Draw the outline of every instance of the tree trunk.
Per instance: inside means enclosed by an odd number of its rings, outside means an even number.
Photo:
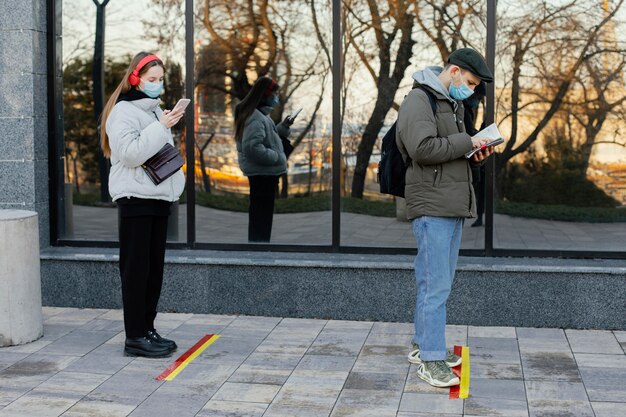
[[[378,134],[383,126],[385,118],[393,103],[393,96],[398,87],[396,84],[395,88],[390,81],[386,82],[381,82],[378,89],[379,93],[374,110],[371,115],[364,132],[358,147],[356,164],[353,177],[351,197],[355,198],[363,199],[364,188],[369,162]]]

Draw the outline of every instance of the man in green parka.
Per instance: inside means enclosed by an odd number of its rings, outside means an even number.
[[[462,101],[473,94],[474,88],[482,81],[489,83],[493,81],[493,77],[483,57],[472,48],[461,48],[451,54],[445,67],[428,67],[414,74],[415,87],[406,97],[400,108],[397,124],[396,143],[407,164],[405,194],[408,217],[411,221],[418,248],[415,264],[417,293],[413,347],[409,355],[409,361],[418,365],[418,376],[433,386],[446,387],[459,384],[459,378],[452,373],[451,368],[461,363],[461,358],[447,351],[445,342],[446,304],[453,282],[460,245],[464,219],[476,217],[476,201],[472,185],[471,164],[479,164],[493,152],[492,147],[487,147],[468,160],[464,154],[489,142],[483,138],[472,138],[465,130],[463,120],[464,111]],[[434,115],[428,96],[429,92],[436,98],[436,111]]]

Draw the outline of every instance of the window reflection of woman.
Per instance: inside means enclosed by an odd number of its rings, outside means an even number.
[[[235,108],[235,134],[240,168],[248,178],[250,187],[248,241],[253,242],[269,242],[272,228],[275,193],[280,175],[287,173],[287,160],[283,146],[282,140],[289,138],[291,121],[287,119],[276,126],[269,116],[271,112],[279,103],[279,87],[275,81],[267,77],[261,77],[256,81],[247,95]]]
[[[140,166],[148,159],[154,155],[167,143],[174,144],[170,128],[182,118],[183,111],[161,111],[159,96],[163,88],[164,66],[159,57],[143,51],[133,58],[122,80],[108,101],[102,114],[101,145],[104,155],[110,158],[112,164],[109,179],[109,191],[113,200],[117,203],[119,215],[120,269],[125,331],[125,353],[132,356],[161,357],[170,355],[177,347],[175,342],[161,337],[154,326],[163,278],[164,260],[168,218],[172,202],[178,200],[184,188],[184,175],[181,170],[156,186]]]

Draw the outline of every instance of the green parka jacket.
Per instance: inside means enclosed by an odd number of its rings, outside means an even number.
[[[470,161],[463,156],[472,149],[472,142],[469,134],[465,132],[462,103],[452,99],[437,77],[442,67],[429,67],[413,75],[415,82],[430,90],[436,98],[437,110],[434,116],[427,94],[419,88],[413,89],[407,96],[400,107],[397,124],[396,143],[406,163],[410,160],[406,173],[405,195],[408,219],[412,219],[422,216],[453,217],[471,218],[476,216],[476,202],[473,188]]]

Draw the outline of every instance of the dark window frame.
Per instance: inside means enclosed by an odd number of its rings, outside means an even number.
[[[48,50],[48,116],[50,223],[50,241],[53,246],[88,247],[120,247],[117,241],[105,241],[70,240],[59,238],[59,232],[65,223],[64,206],[64,158],[62,48],[62,0],[47,0]],[[347,246],[341,245],[340,171],[333,168],[331,202],[332,210],[331,243],[326,245],[238,244],[196,242],[195,189],[195,170],[187,170],[186,186],[187,210],[187,242],[171,242],[166,245],[170,249],[192,249],[250,251],[381,254],[416,254],[416,248],[397,247]],[[460,249],[461,256],[496,257],[540,257],[626,259],[626,251],[554,250],[512,249],[493,247],[493,225],[495,180],[494,175],[495,165],[492,157],[487,164],[487,187],[486,192],[484,249]],[[340,96],[341,92],[341,0],[333,0],[333,64],[332,147],[340,151],[333,153],[333,167],[340,166],[341,156]],[[195,74],[193,0],[185,0],[185,23],[186,91],[194,91],[193,77],[188,74]],[[487,32],[486,59],[493,72],[495,65],[496,15],[496,0],[487,0]],[[195,167],[195,133],[192,128],[186,129],[187,159]],[[494,87],[491,83],[487,89],[486,122],[491,123],[494,119]],[[186,126],[193,126],[193,112],[186,112]],[[190,102],[193,109],[193,93]]]

